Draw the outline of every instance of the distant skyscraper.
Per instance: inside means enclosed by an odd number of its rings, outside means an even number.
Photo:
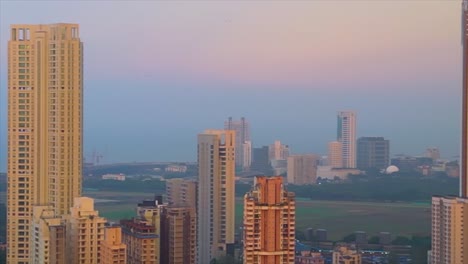
[[[235,131],[231,130],[208,130],[198,136],[198,165],[199,169],[198,182],[197,230],[198,234],[197,251],[197,263],[209,263],[213,258],[217,258],[229,252],[234,242],[235,185]]]
[[[333,141],[328,143],[328,165],[332,167],[333,168],[342,168],[343,166],[342,143],[338,141]]]
[[[235,152],[236,166],[240,167],[245,170],[249,168],[251,161],[247,158],[252,156],[250,155],[252,154],[246,153],[249,149],[245,149],[244,143],[251,141],[250,136],[250,125],[248,121],[243,117],[238,121],[232,119],[232,117],[228,117],[230,118],[225,122],[224,126],[225,130],[234,130],[236,134],[236,143],[235,148],[236,148]]]
[[[271,175],[273,169],[269,160],[269,148],[268,146],[264,146],[260,148],[254,148],[253,151],[253,158],[251,166],[251,171],[259,172],[260,173],[264,175]]]
[[[338,113],[338,128],[337,139],[342,145],[343,168],[356,168],[356,116],[355,112],[351,111],[342,111]]]
[[[83,61],[82,44],[79,37],[79,26],[75,24],[52,24],[48,25],[12,25],[8,50],[8,150],[7,241],[8,245],[7,262],[11,264],[22,263],[30,263],[30,245],[28,241],[32,241],[32,215],[34,205],[51,205],[58,217],[67,213],[73,204],[73,198],[81,196],[82,156],[82,112]]]
[[[320,157],[316,155],[312,154],[307,154],[305,155],[292,155],[288,157],[287,162],[287,179],[288,183],[298,185],[315,184],[317,177],[317,168]]]
[[[389,153],[390,151],[389,140],[386,140],[382,137],[360,137],[357,142],[357,168],[363,170],[372,168],[379,169],[386,169],[389,165]]]
[[[274,264],[294,264],[295,258],[295,198],[294,193],[285,191],[282,177],[267,177],[262,176],[256,177],[254,185],[251,191],[244,195],[244,264],[259,264],[263,263]]]
[[[269,146],[269,158],[270,162],[273,160],[286,160],[288,157],[290,153],[289,146],[287,145],[281,144],[281,141],[277,140],[273,144]]]
[[[432,250],[430,251],[432,263],[441,264],[453,264],[457,263],[468,264],[468,229],[466,225],[468,221],[468,0],[463,0],[462,5],[462,33],[463,55],[462,113],[462,131],[460,189],[460,197],[448,197],[432,196]]]

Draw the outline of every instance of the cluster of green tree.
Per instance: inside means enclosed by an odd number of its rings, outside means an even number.
[[[457,195],[459,182],[457,178],[439,177],[428,178],[426,177],[416,177],[390,176],[386,175],[381,177],[357,176],[350,176],[350,180],[339,184],[333,183],[322,183],[318,185],[308,186],[299,186],[289,185],[287,190],[295,192],[297,197],[306,197],[319,200],[354,200],[377,201],[426,201],[430,200],[432,195]]]
[[[105,191],[133,192],[142,192],[161,193],[165,193],[165,182],[157,180],[144,181],[140,180],[132,179],[128,179],[124,181],[105,180],[99,179],[89,179],[89,178],[83,181],[83,188],[94,189]]]

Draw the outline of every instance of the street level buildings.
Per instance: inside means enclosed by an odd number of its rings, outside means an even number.
[[[356,168],[356,113],[352,111],[340,111],[338,114],[337,140],[341,143],[342,147],[342,154],[343,168]]]
[[[357,168],[361,170],[371,169],[372,168],[381,170],[385,169],[389,166],[389,162],[390,158],[389,155],[390,151],[389,140],[386,140],[382,137],[360,137],[357,142]]]
[[[235,131],[231,130],[208,130],[203,133],[198,135],[198,159],[199,173],[198,178],[197,233],[197,263],[210,263],[211,260],[227,254],[233,254],[234,234],[235,192],[235,154],[236,138]]]
[[[354,249],[349,246],[345,246],[341,245],[342,246],[337,246],[334,250],[332,254],[332,263],[335,264],[361,264],[362,262],[362,257],[360,253],[355,249]]]
[[[57,216],[65,215],[73,205],[73,198],[81,196],[82,152],[82,112],[83,62],[82,43],[79,36],[79,25],[73,24],[29,25],[20,24],[11,26],[8,48],[8,172],[7,209],[7,262],[11,264],[25,264],[30,263],[32,251],[28,242],[32,237],[33,205],[51,205]]]
[[[244,196],[244,244],[243,255],[245,264],[258,264],[262,263],[275,264],[295,264],[295,198],[294,193],[286,191],[283,184],[283,179],[281,176],[273,177],[258,176],[255,179],[253,189]]]

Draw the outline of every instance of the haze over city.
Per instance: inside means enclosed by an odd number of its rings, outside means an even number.
[[[444,157],[450,158],[459,153],[461,93],[460,1],[369,1],[225,2],[101,1],[97,2],[79,1],[1,1],[0,6],[0,141],[0,171],[6,171],[7,45],[10,24],[71,22],[80,24],[80,38],[85,43],[84,124],[84,155],[89,156],[94,148],[105,155],[104,162],[139,161],[196,161],[196,134],[207,128],[222,128],[225,118],[246,116],[251,124],[253,145],[258,146],[270,144],[276,139],[289,144],[293,153],[326,153],[326,143],[336,138],[336,114],[338,110],[351,109],[358,113],[358,136],[383,136],[391,141],[393,153],[421,154],[428,146],[438,146]]]

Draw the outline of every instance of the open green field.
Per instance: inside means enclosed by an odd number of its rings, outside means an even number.
[[[355,231],[366,231],[370,237],[382,231],[391,232],[394,236],[399,235],[409,236],[412,235],[430,235],[430,204],[418,203],[396,203],[333,201],[314,201],[299,198],[296,202],[296,227],[298,231],[302,231],[310,227],[315,229],[322,228],[328,230],[329,239],[334,240],[338,240]],[[136,204],[144,199],[151,199],[154,195],[150,193],[124,193],[95,191],[89,192],[83,194],[97,199],[110,200],[119,200],[112,202],[97,202],[95,206],[99,210],[101,215],[112,221],[117,221],[123,218],[129,218],[135,215]],[[243,203],[241,197],[236,200],[236,226],[239,227],[242,222]]]

